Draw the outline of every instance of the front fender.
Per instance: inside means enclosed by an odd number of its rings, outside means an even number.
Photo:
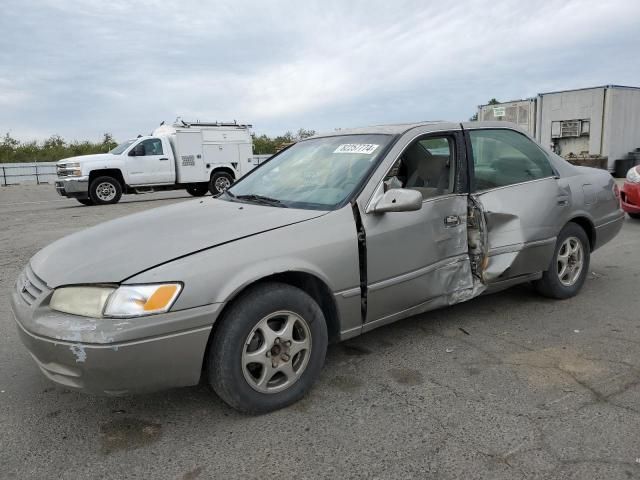
[[[81,163],[81,171],[83,176],[89,176],[93,172],[100,170],[119,170],[126,182],[127,180],[127,174],[124,160],[119,157],[121,156],[113,155],[114,159],[105,160],[101,160],[89,161]]]
[[[185,286],[173,309],[182,309],[215,303],[226,303],[249,285],[273,274],[291,271],[308,273],[323,281],[333,293],[359,287],[359,271],[357,241],[355,225],[350,207],[346,207],[323,216],[234,241],[169,262],[130,278],[126,283],[147,283],[173,281],[182,281]]]

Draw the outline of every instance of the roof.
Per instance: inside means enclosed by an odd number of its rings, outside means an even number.
[[[414,128],[431,126],[436,127],[447,126],[447,128],[459,128],[460,124],[459,122],[438,121],[423,121],[425,122],[391,124],[383,125],[379,125],[342,129],[336,129],[333,131],[323,132],[311,138],[345,135],[364,134],[377,134],[398,135]]]
[[[421,127],[428,133],[431,130],[435,131],[440,130],[460,130],[462,127],[471,129],[486,128],[508,128],[520,131],[524,131],[517,124],[505,121],[476,121],[468,122],[431,121],[425,122],[400,124],[378,125],[357,128],[343,129],[338,129],[332,132],[327,132],[316,135],[310,138],[326,137],[344,135],[367,134],[376,134],[401,135],[410,130]]]
[[[565,93],[577,91],[591,90],[596,89],[609,89],[613,88],[626,89],[640,90],[640,87],[629,86],[617,85],[605,85],[599,86],[589,87],[574,89],[570,89],[539,93],[538,95],[545,95],[552,94]]]
[[[570,89],[546,92],[538,93],[537,96],[552,94],[564,93],[588,90],[601,89],[608,89],[612,88],[619,89],[625,89],[640,90],[640,87],[617,85],[611,84],[613,85],[605,85],[601,86],[587,87],[575,89]],[[491,106],[497,106],[501,105],[517,103],[522,102],[527,102],[534,101],[537,97],[529,97],[527,98],[519,99],[515,100],[501,101],[497,104],[484,104],[478,105],[479,109],[484,107]]]
[[[495,106],[509,104],[534,101],[536,99],[533,97],[528,97],[530,98],[518,99],[516,100],[500,101],[496,104],[484,104],[478,105],[478,109],[479,108],[490,106]]]

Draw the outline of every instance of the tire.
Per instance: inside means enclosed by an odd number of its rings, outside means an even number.
[[[209,384],[221,399],[233,408],[248,414],[262,414],[285,407],[301,399],[310,389],[318,377],[324,363],[328,341],[326,321],[318,304],[305,292],[293,286],[274,282],[258,285],[251,288],[230,306],[213,333],[207,360],[207,373]],[[294,327],[289,329],[293,334],[287,335],[285,324]]]
[[[206,183],[201,183],[191,184],[187,185],[186,190],[189,194],[195,197],[200,197],[205,195],[208,191],[208,187],[209,185],[205,182]]]
[[[557,299],[565,299],[575,296],[582,288],[588,272],[590,260],[590,244],[586,233],[583,228],[575,223],[570,222],[563,228],[558,236],[551,264],[540,280],[535,281],[534,285],[539,293],[547,297]]]
[[[209,190],[212,195],[218,195],[222,193],[233,184],[234,180],[233,176],[227,172],[221,171],[217,171],[212,174],[209,184]]]
[[[640,213],[628,213],[629,217],[633,219],[640,220]]]
[[[83,205],[87,206],[91,206],[95,204],[93,202],[90,198],[84,199],[82,199],[76,198],[77,201]]]
[[[119,182],[112,177],[106,176],[101,176],[92,181],[89,188],[89,195],[92,202],[97,205],[114,204],[118,202],[122,195],[122,188]]]

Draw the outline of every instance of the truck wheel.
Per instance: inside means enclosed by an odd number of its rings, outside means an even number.
[[[209,383],[221,399],[234,408],[245,413],[260,414],[282,408],[299,400],[308,392],[318,377],[324,362],[328,342],[326,321],[320,307],[307,293],[291,285],[272,282],[255,286],[230,306],[213,333],[207,360],[207,372]]]
[[[208,191],[208,184],[206,183],[198,183],[196,184],[191,184],[187,185],[186,190],[189,194],[195,197],[197,197],[204,196]]]
[[[211,179],[209,185],[209,190],[212,195],[218,195],[222,193],[228,189],[232,184],[234,180],[232,176],[226,172],[221,171],[212,173]]]
[[[112,177],[104,176],[98,177],[92,181],[89,190],[89,195],[94,204],[98,205],[111,204],[115,204],[120,200],[122,193],[122,188],[119,182]]]
[[[88,198],[86,199],[82,199],[76,198],[77,201],[83,205],[87,206],[91,206],[95,204],[93,202],[92,200]]]
[[[547,297],[558,299],[565,299],[575,296],[580,290],[586,278],[588,272],[590,260],[590,244],[584,229],[575,223],[570,222],[563,228],[558,236],[553,257],[549,267],[540,280],[535,281],[534,285],[539,293]]]
[[[640,220],[640,213],[628,213],[629,217],[635,219]]]

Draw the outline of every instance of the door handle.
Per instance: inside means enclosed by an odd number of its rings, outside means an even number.
[[[444,226],[448,228],[458,226],[460,223],[460,217],[456,215],[450,215],[444,218]]]
[[[162,161],[166,161],[169,159],[165,157],[161,158],[158,160]]]

